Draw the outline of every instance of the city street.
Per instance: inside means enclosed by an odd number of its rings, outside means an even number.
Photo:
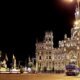
[[[80,80],[80,76],[67,76],[64,74],[46,74],[48,73],[44,74],[39,73],[37,74],[0,74],[0,80]]]

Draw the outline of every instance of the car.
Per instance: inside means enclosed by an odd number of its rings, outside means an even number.
[[[79,74],[79,70],[77,66],[74,64],[69,64],[67,65],[66,66],[66,75],[69,76],[77,76]]]

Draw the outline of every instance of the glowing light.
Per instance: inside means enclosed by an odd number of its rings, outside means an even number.
[[[73,0],[72,0],[68,0],[66,1],[73,2]]]
[[[79,15],[79,11],[77,11],[76,14]]]
[[[62,2],[71,3],[75,1],[75,0],[62,0]],[[77,2],[78,6],[80,1],[80,0],[76,0]]]
[[[80,20],[78,20],[73,23],[76,25],[80,24]]]
[[[76,0],[79,2],[80,2],[80,0]]]
[[[75,21],[74,24],[77,25],[78,25],[78,21]]]
[[[64,0],[62,1],[70,3],[74,1],[75,0]]]

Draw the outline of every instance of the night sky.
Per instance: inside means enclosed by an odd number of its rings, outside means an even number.
[[[55,45],[53,46],[57,47],[58,43],[57,45],[58,40],[62,40],[64,36],[65,33],[69,34],[68,35],[69,38],[70,36],[70,31],[73,26],[73,22],[75,17],[74,16],[75,6],[75,2],[70,3],[68,4],[61,1],[63,0],[43,0],[31,1],[31,0],[27,2],[13,2],[6,4],[6,2],[2,5],[2,9],[1,13],[2,13],[1,17],[1,21],[0,38],[0,50],[4,51],[3,52],[3,53],[7,53],[9,57],[10,60],[13,53],[14,53],[18,60],[23,60],[23,61],[29,56],[33,57],[35,53],[35,43],[37,38],[40,42],[41,41],[43,40],[45,31],[53,31],[54,33],[54,41]]]

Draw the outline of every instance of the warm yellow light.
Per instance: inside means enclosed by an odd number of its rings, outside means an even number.
[[[63,0],[64,2],[68,2],[69,3],[75,1],[73,0]]]
[[[80,0],[76,0],[79,1],[80,3]]]
[[[73,0],[68,0],[69,2],[73,2]]]
[[[78,21],[75,21],[74,24],[77,25],[78,25]]]
[[[78,20],[73,23],[76,25],[80,24],[80,20]]]
[[[77,11],[76,14],[79,15],[79,11]]]
[[[75,21],[74,24],[77,25],[78,25],[78,21]]]

